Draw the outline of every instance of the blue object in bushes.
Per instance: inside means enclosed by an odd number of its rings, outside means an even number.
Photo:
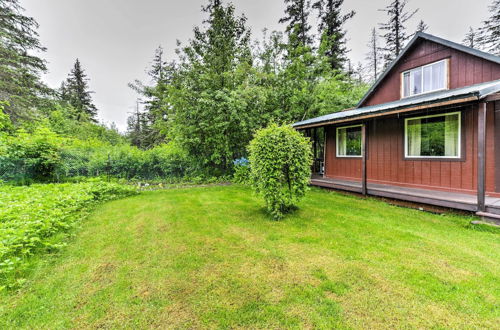
[[[233,165],[236,166],[241,166],[245,167],[249,166],[249,160],[246,158],[242,157],[242,158],[237,159],[233,161]]]

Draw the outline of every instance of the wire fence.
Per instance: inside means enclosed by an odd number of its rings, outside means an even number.
[[[172,180],[197,173],[197,168],[190,162],[184,159],[158,159],[153,157],[147,158],[137,158],[108,155],[101,157],[86,157],[81,154],[63,153],[53,157],[41,157],[30,158],[4,157],[0,156],[0,182],[10,182],[22,184],[34,182],[61,182],[70,180],[74,178],[90,177],[115,178],[130,180]]]
[[[27,183],[36,181],[47,182],[45,181],[60,182],[68,178],[81,177],[107,177],[108,179],[112,176],[111,169],[112,168],[110,159],[99,166],[92,166],[88,160],[71,155],[65,155],[55,163],[49,159],[29,158],[11,158],[7,159],[0,157],[0,182],[6,182]],[[124,177],[128,178],[125,172]]]

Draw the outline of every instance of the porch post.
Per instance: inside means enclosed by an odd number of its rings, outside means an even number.
[[[323,172],[322,177],[324,178],[326,175],[326,168],[327,150],[327,126],[324,126],[323,129]]]
[[[367,138],[366,121],[362,126],[361,138],[362,146],[361,145],[362,153],[362,180],[361,184],[362,188],[362,194],[366,196],[367,194],[367,156],[366,158],[367,150]]]
[[[485,204],[485,169],[486,147],[486,102],[482,102],[478,104],[478,142],[477,149],[478,147],[477,160],[478,163],[477,168],[477,207],[479,212],[485,212],[486,209]]]

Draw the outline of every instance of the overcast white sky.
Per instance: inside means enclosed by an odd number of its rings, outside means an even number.
[[[71,68],[75,59],[79,58],[89,77],[100,119],[105,123],[115,122],[122,131],[126,128],[126,117],[133,109],[137,94],[126,86],[135,79],[145,79],[145,70],[151,61],[155,49],[160,45],[164,47],[168,56],[173,59],[177,39],[185,41],[191,37],[193,27],[201,24],[203,16],[200,9],[206,0],[23,0],[19,0],[28,15],[34,17],[40,24],[39,32],[42,44],[49,49],[42,55],[48,62],[49,71],[43,78],[52,87],[58,87]],[[477,27],[488,15],[489,0],[409,0],[408,9],[421,8],[409,25],[411,32],[421,18],[431,27],[427,32],[451,40],[460,42],[470,26]],[[347,23],[349,55],[353,62],[364,61],[370,29],[385,20],[385,14],[377,10],[386,6],[391,0],[346,0],[343,7],[346,11],[352,9],[356,11],[356,16]],[[283,0],[233,0],[238,13],[245,13],[255,38],[260,38],[262,29],[282,30],[283,26],[277,23],[284,10]]]

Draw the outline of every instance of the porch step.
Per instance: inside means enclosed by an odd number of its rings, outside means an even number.
[[[476,212],[476,215],[481,217],[483,221],[499,226],[500,226],[500,215],[498,214],[491,213],[487,212]]]

